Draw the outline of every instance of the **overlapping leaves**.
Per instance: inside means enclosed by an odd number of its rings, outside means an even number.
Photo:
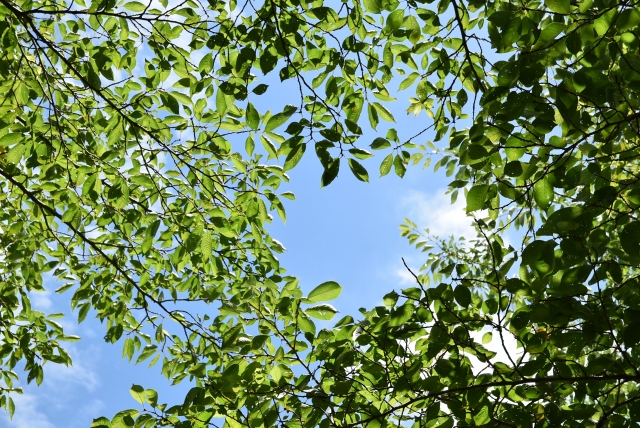
[[[43,362],[71,363],[60,341],[71,340],[51,316],[31,309],[29,295],[41,290],[46,274],[61,280],[81,321],[91,313],[106,322],[106,341],[123,343],[123,358],[157,365],[174,384],[187,378],[195,384],[180,405],[163,405],[154,391],[133,385],[132,395],[146,410],[125,410],[111,419],[97,418],[93,426],[206,426],[224,418],[226,426],[483,426],[624,426],[639,420],[637,280],[640,193],[637,188],[639,11],[636,3],[611,1],[479,2],[352,1],[334,5],[320,1],[211,2],[31,2],[0,0],[0,157],[1,300],[3,385],[0,404],[13,413],[14,366],[25,361],[28,381],[42,382]],[[311,146],[324,169],[321,185],[329,185],[346,166],[362,181],[370,180],[362,136],[367,127],[379,132],[369,147],[381,154],[380,174],[404,175],[409,165],[440,156],[435,166],[455,178],[450,187],[454,201],[461,191],[479,234],[473,245],[422,237],[411,222],[402,232],[429,256],[413,287],[385,295],[383,305],[323,329],[338,310],[325,302],[338,296],[341,286],[328,281],[304,296],[295,278],[285,276],[275,255],[285,248],[263,231],[274,213],[286,218],[278,187]],[[430,117],[421,133],[406,136],[390,104],[406,90],[411,90],[407,112]],[[260,98],[276,85],[269,76],[295,81],[298,91],[290,103],[269,113]],[[517,226],[522,245],[506,244],[502,236],[510,225]],[[501,360],[485,345],[495,340],[507,355]],[[202,301],[216,310],[200,316],[193,307]]]

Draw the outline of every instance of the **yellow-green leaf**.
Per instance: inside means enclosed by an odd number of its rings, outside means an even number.
[[[332,300],[336,298],[340,295],[342,288],[337,282],[333,281],[328,281],[321,284],[312,290],[307,297],[306,300],[311,303],[327,301]]]
[[[553,187],[550,182],[547,175],[534,184],[533,189],[534,198],[536,202],[542,210],[546,211],[549,207],[553,200],[554,195],[553,191]]]

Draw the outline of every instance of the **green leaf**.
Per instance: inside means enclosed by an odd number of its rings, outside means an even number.
[[[131,2],[125,3],[123,7],[128,10],[135,12],[143,12],[147,7],[148,6],[140,2],[134,1]]]
[[[312,290],[306,298],[307,301],[311,303],[330,301],[336,298],[340,295],[342,288],[339,284],[333,281],[328,281],[321,284]]]
[[[146,397],[145,392],[143,387],[139,385],[133,384],[131,388],[130,389],[130,393],[132,396],[138,403],[143,404],[146,402]]]
[[[401,27],[404,19],[404,9],[397,9],[388,15],[386,25],[391,31],[395,31]]]
[[[244,426],[240,423],[238,422],[234,419],[227,416],[225,419],[224,426],[223,428],[244,428]]]
[[[268,85],[266,84],[258,84],[252,91],[252,92],[258,95],[261,95],[265,93],[268,88]]]
[[[350,153],[356,157],[356,158],[365,160],[373,156],[371,153],[365,150],[356,148],[352,148],[354,149],[349,149],[349,153]]]
[[[562,14],[566,14],[570,13],[570,0],[545,0],[545,5],[553,12]]]
[[[375,131],[379,122],[377,110],[375,108],[372,103],[369,103],[367,108],[368,110],[368,115],[371,127]]]
[[[80,308],[78,314],[78,323],[81,323],[86,317],[91,307],[91,306],[88,302],[85,304],[80,306]]]
[[[68,283],[66,284],[65,284],[55,290],[56,293],[62,293],[75,285],[74,283]]]
[[[251,129],[256,130],[258,129],[260,120],[260,116],[259,114],[253,105],[249,101],[246,111],[246,120],[248,125]]]
[[[394,170],[396,174],[397,175],[401,178],[405,176],[404,175],[406,171],[406,167],[402,159],[399,155],[396,155],[393,160]],[[381,167],[381,173],[382,171],[382,165]]]
[[[72,342],[76,342],[81,340],[81,338],[79,336],[75,335],[66,335],[59,337],[58,340],[63,341]]]
[[[398,90],[400,91],[408,88],[413,85],[413,84],[418,77],[420,77],[419,73],[415,72],[412,72],[409,76],[404,79],[401,83]]]
[[[361,92],[355,92],[345,99],[343,104],[343,108],[347,113],[347,119],[356,125],[358,121],[361,114],[364,103],[364,98]]]
[[[138,357],[135,363],[136,365],[143,361],[147,359],[152,355],[156,353],[157,347],[156,345],[147,345]]]
[[[406,323],[412,316],[415,310],[414,304],[409,303],[400,306],[391,311],[389,323],[389,326],[400,326]]]
[[[293,169],[297,165],[301,159],[304,153],[306,148],[306,144],[302,143],[294,146],[287,156],[284,165],[284,169],[285,171]]]
[[[112,206],[117,209],[121,209],[125,207],[129,202],[129,189],[126,184],[126,183],[121,181],[117,184],[111,187],[109,191],[109,197],[112,201]]]
[[[606,35],[606,34],[612,26],[613,20],[616,14],[616,9],[611,9],[600,16],[595,20],[594,24],[594,28],[596,31],[597,35],[601,37]]]
[[[332,306],[328,304],[319,304],[321,305],[316,305],[309,308],[305,309],[305,312],[310,316],[317,319],[326,320],[331,320],[338,311]]]
[[[498,86],[511,87],[517,83],[520,73],[520,63],[516,61],[512,61],[514,62],[509,62],[503,66],[498,74],[497,82]]]
[[[9,163],[14,164],[18,164],[20,161],[25,151],[26,147],[24,144],[19,144],[13,147],[12,147],[6,155],[6,161]]]
[[[406,18],[405,25],[409,33],[408,38],[412,45],[416,45],[419,40],[420,40],[421,36],[421,30],[420,25],[415,17],[411,15]],[[415,69],[418,67],[411,67]]]
[[[393,162],[394,164],[393,154],[389,153],[383,160],[380,165],[380,175],[381,177],[386,175],[390,172]]]
[[[387,43],[383,49],[383,61],[384,63],[388,68],[392,68],[394,63],[394,55],[391,49],[391,43]]]
[[[122,356],[123,358],[127,357],[130,362],[132,360],[135,350],[135,344],[133,339],[131,338],[127,338],[124,343]]]
[[[640,221],[633,221],[625,225],[620,236],[620,243],[624,251],[632,257],[638,259],[636,258],[640,258]]]
[[[506,144],[505,153],[508,160],[513,161],[518,160],[525,154],[526,150],[527,142],[514,137],[512,137],[507,140]]]
[[[292,106],[287,106],[283,112],[275,114],[268,120],[265,126],[265,132],[271,131],[276,129],[284,124],[293,114],[297,110]]]
[[[255,147],[255,143],[253,138],[251,137],[253,136],[249,136],[245,141],[245,150],[247,154],[251,157],[253,156],[253,154]]]
[[[490,421],[491,421],[491,416],[489,406],[486,405],[481,407],[478,411],[473,413],[473,419],[474,423],[478,426],[484,425]]]
[[[179,92],[171,92],[171,96],[173,96],[176,100],[185,105],[193,105],[191,98],[184,94]]]
[[[105,417],[100,417],[93,420],[91,424],[91,428],[112,428],[112,425],[110,420]]]
[[[212,237],[210,231],[204,231],[202,235],[201,242],[201,246],[202,256],[204,261],[208,261],[210,258],[212,253],[213,247]]]
[[[262,135],[260,135],[260,140],[263,146],[267,152],[269,156],[269,159],[273,158],[277,158],[277,149],[271,140]]]
[[[509,162],[505,165],[504,170],[505,174],[512,177],[518,177],[522,175],[524,171],[523,166],[522,168],[522,163],[518,161],[512,161],[510,162]]]
[[[360,163],[353,159],[349,158],[348,163],[352,172],[357,179],[361,181],[368,182],[369,180],[369,176],[367,171],[366,170]]]
[[[395,122],[395,120],[393,116],[389,110],[385,107],[379,103],[375,102],[371,103],[375,109],[375,110],[380,117],[386,121],[391,122]]]
[[[216,110],[219,115],[222,116],[226,113],[227,109],[226,97],[222,90],[218,89],[216,93],[216,100],[215,98],[216,106]]]
[[[24,140],[25,137],[21,134],[17,133],[10,133],[0,137],[0,147],[7,147],[18,143]]]
[[[379,150],[391,147],[391,143],[387,140],[384,138],[379,137],[374,140],[370,146],[373,150]]]
[[[365,10],[370,13],[378,13],[382,10],[381,1],[382,0],[364,0],[364,2]]]
[[[331,160],[328,165],[325,169],[322,175],[321,180],[321,186],[324,187],[328,186],[337,176],[339,172],[340,161],[339,157]]]
[[[534,49],[546,46],[558,36],[566,27],[565,25],[557,22],[552,22],[545,27],[541,32],[539,37],[535,45],[534,44]]]
[[[471,299],[472,297],[469,288],[463,285],[457,285],[454,290],[454,297],[457,303],[464,308],[467,308],[471,303]]]
[[[478,185],[474,185],[469,191],[466,198],[466,211],[467,213],[482,209],[485,203],[487,195],[489,189],[489,185],[483,184]]]
[[[175,114],[175,115],[179,115],[180,111],[180,106],[176,98],[169,94],[166,94],[164,99],[165,103],[165,105],[169,111]]]
[[[10,397],[8,397],[7,401],[8,406],[7,406],[10,418],[11,419],[12,419],[15,413],[15,404],[12,398]]]
[[[388,307],[394,307],[399,298],[399,296],[395,291],[391,291],[393,292],[387,293],[383,298],[383,300],[384,304]]]
[[[203,56],[198,66],[198,71],[202,74],[210,74],[213,69],[213,57],[211,52]]]
[[[536,202],[544,212],[547,210],[553,201],[554,195],[553,191],[553,187],[547,175],[541,179],[536,182],[533,187],[533,192],[534,198]]]
[[[297,318],[297,322],[300,329],[303,333],[307,333],[313,336],[317,335],[316,334],[316,327],[312,320],[304,313],[300,313]]]
[[[155,408],[157,404],[158,395],[156,391],[152,389],[145,389],[145,394],[150,405]]]

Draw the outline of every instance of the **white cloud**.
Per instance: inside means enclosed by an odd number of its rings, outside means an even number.
[[[13,419],[9,419],[8,414],[0,409],[0,427],[15,428],[54,428],[87,426],[87,422],[103,411],[106,407],[104,402],[91,396],[98,388],[100,384],[98,373],[94,367],[96,360],[92,357],[99,353],[98,348],[94,346],[80,348],[75,345],[66,343],[65,347],[72,356],[73,366],[68,367],[57,364],[46,364],[44,368],[45,372],[43,384],[37,387],[35,383],[21,385],[27,392],[22,395],[13,395],[16,409]]]
[[[100,399],[84,400],[79,400],[77,394],[63,394],[47,392],[41,389],[37,389],[36,394],[28,393],[12,395],[16,408],[14,416],[11,420],[6,411],[0,409],[0,426],[10,428],[54,428],[87,426],[87,422],[103,412],[106,406]],[[59,414],[66,414],[64,424],[60,425],[58,416],[56,421],[55,413]],[[58,410],[52,412],[53,408]]]
[[[51,292],[45,291],[43,292],[37,292],[33,293],[29,296],[31,300],[32,306],[36,309],[43,311],[50,309],[52,305],[52,301],[49,297]]]
[[[77,347],[66,344],[65,349],[70,353],[73,363],[70,367],[58,364],[47,365],[45,369],[45,378],[51,380],[60,388],[69,387],[77,385],[81,386],[87,390],[92,391],[100,385],[100,380],[98,375],[92,366],[91,359],[91,355],[99,354],[99,350],[94,346],[80,350]]]
[[[1,425],[13,428],[31,428],[35,427],[42,428],[56,428],[54,424],[49,420],[46,414],[41,411],[42,405],[38,396],[27,393],[20,395],[12,395],[16,408],[14,416],[10,421],[8,413],[0,410],[0,417]]]
[[[496,353],[495,357],[491,359],[491,363],[501,362],[513,367],[513,362],[517,364],[523,353],[524,349],[517,347],[517,342],[514,336],[503,328],[502,339],[498,330],[492,329],[492,341],[483,346],[488,350]],[[489,372],[493,371],[485,363],[481,363],[476,357],[468,356],[471,361],[474,373],[478,374],[482,371],[488,370]],[[482,337],[488,330],[471,332],[472,338],[477,342],[481,343]]]
[[[422,227],[428,228],[433,235],[444,237],[449,236],[464,237],[467,239],[472,239],[476,237],[476,233],[472,223],[473,219],[465,214],[465,205],[464,198],[460,194],[455,204],[451,204],[450,195],[445,195],[443,188],[430,194],[424,192],[412,191],[402,200],[402,207],[409,210],[408,217]]]
[[[407,269],[403,267],[404,268],[399,268],[394,271],[396,275],[399,280],[399,284],[402,285],[414,284],[416,283],[416,279],[415,278]]]

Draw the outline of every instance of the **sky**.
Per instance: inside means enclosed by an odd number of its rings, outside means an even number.
[[[309,291],[322,282],[333,280],[344,286],[341,297],[330,303],[340,311],[335,321],[348,314],[357,315],[360,307],[370,308],[382,303],[382,296],[394,289],[411,287],[415,280],[403,265],[402,258],[416,272],[427,257],[413,249],[405,238],[400,237],[399,226],[406,217],[435,235],[476,237],[470,221],[464,212],[464,198],[461,194],[456,204],[451,206],[450,197],[444,193],[449,180],[442,171],[424,170],[421,165],[410,167],[403,180],[392,174],[382,178],[376,177],[381,155],[362,162],[369,171],[371,183],[360,183],[343,163],[339,177],[328,187],[320,188],[321,167],[312,150],[308,150],[296,168],[288,173],[292,181],[283,185],[279,190],[295,192],[296,201],[284,200],[287,216],[286,226],[276,216],[268,231],[288,249],[279,259],[290,274],[299,277],[302,290]],[[137,366],[122,359],[122,342],[110,344],[104,342],[105,327],[89,316],[80,326],[75,322],[77,315],[70,312],[69,294],[58,295],[52,292],[58,285],[50,281],[44,285],[49,291],[33,295],[33,307],[47,313],[61,312],[69,315],[61,320],[67,334],[82,336],[81,341],[66,345],[73,359],[73,367],[46,364],[44,380],[41,386],[23,384],[24,394],[14,396],[16,411],[12,421],[5,412],[0,412],[0,426],[10,428],[84,428],[90,426],[92,419],[101,416],[111,417],[120,410],[139,407],[128,391],[133,383],[158,390],[160,403],[182,402],[190,386],[187,382],[171,388],[160,372],[160,364],[150,369],[143,363]],[[402,130],[405,138],[431,124],[432,120],[423,113],[417,117],[405,115],[406,101],[399,100],[392,109],[397,121],[396,128]],[[290,94],[286,84],[272,83],[269,91],[261,98],[251,100],[262,113],[269,107],[275,113],[287,102],[297,102],[274,94]],[[380,123],[379,132],[368,132],[363,139],[363,143],[385,134],[389,124]]]
[[[403,179],[390,175],[379,179],[374,172],[377,168],[379,157],[370,162],[371,183],[359,182],[346,167],[334,182],[326,188],[320,188],[321,166],[310,150],[299,165],[289,173],[292,181],[280,190],[292,190],[296,196],[296,201],[286,201],[287,221],[285,226],[276,216],[269,232],[288,249],[279,259],[291,274],[299,277],[304,290],[308,291],[324,281],[335,280],[344,287],[342,295],[332,303],[340,312],[336,320],[347,314],[357,315],[360,307],[370,308],[381,303],[382,296],[393,289],[410,287],[414,280],[402,265],[402,257],[417,272],[425,256],[413,250],[405,238],[400,237],[398,225],[407,217],[438,235],[474,235],[461,203],[451,206],[449,196],[443,194],[448,180],[442,175],[417,167],[410,168]],[[22,384],[25,394],[14,396],[16,411],[12,422],[5,412],[0,412],[0,426],[14,428],[88,428],[92,419],[103,415],[109,417],[121,410],[139,407],[128,392],[132,382],[158,390],[161,402],[181,402],[189,386],[186,382],[176,387],[168,387],[168,383],[160,373],[160,364],[148,370],[143,362],[138,367],[121,359],[122,343],[108,344],[103,341],[105,329],[98,321],[89,317],[80,325],[75,322],[76,316],[70,315],[61,320],[67,334],[78,334],[83,340],[67,345],[73,360],[72,368],[48,363],[45,367],[45,377],[41,386]],[[61,312],[69,314],[69,294],[58,295],[50,291],[55,285],[50,281],[46,286],[49,291],[34,295],[34,307],[48,313]],[[399,120],[425,120],[411,117]]]

